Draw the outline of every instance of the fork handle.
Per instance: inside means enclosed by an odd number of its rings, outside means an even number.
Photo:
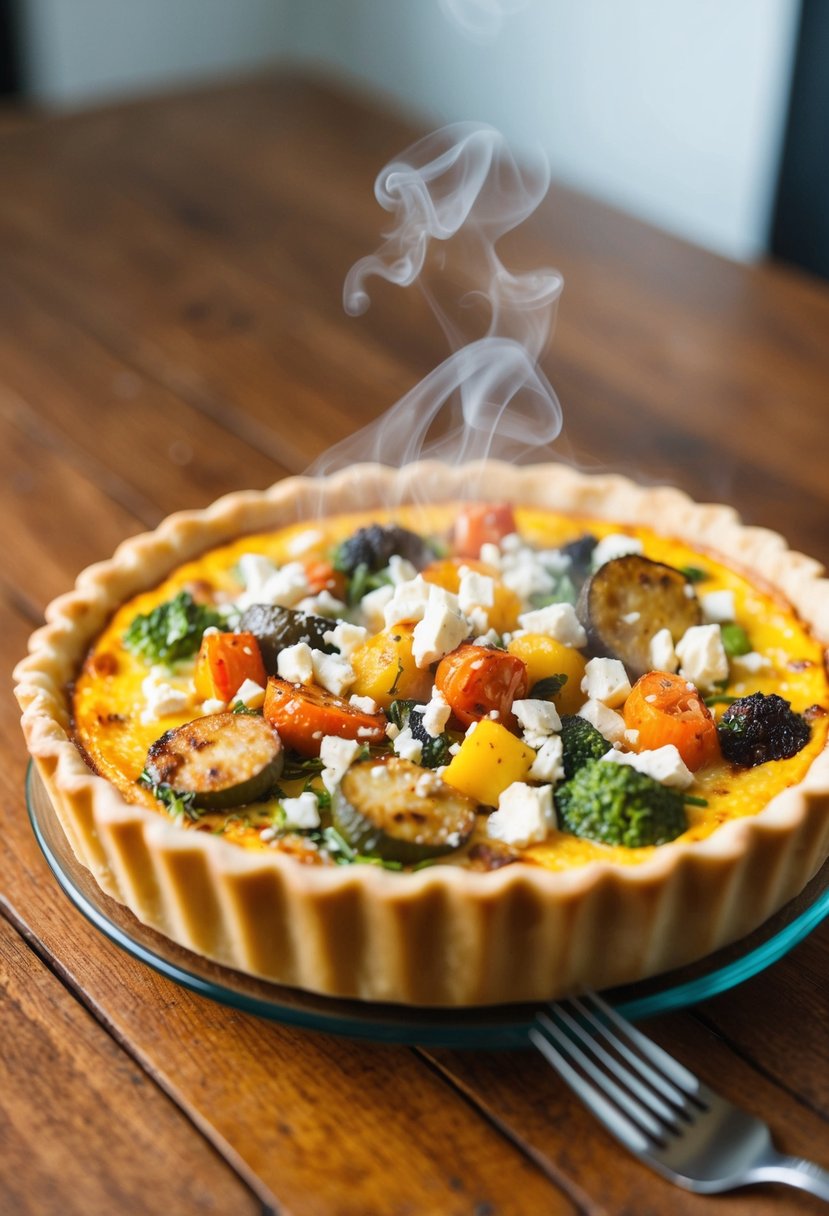
[[[817,1197],[829,1202],[829,1172],[811,1161],[775,1153],[749,1171],[749,1176],[746,1180],[753,1183],[774,1182],[785,1184],[808,1192]]]

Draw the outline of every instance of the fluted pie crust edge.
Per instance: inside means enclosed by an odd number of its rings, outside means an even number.
[[[493,461],[454,469],[426,462],[397,471],[377,465],[356,466],[323,481],[289,478],[262,492],[234,492],[203,511],[173,514],[154,531],[123,542],[111,560],[91,566],[78,577],[75,590],[53,601],[14,674],[26,741],[72,849],[106,893],[128,907],[141,921],[193,951],[241,971],[324,995],[432,1006],[465,1006],[548,999],[585,987],[601,988],[634,981],[691,962],[752,931],[803,888],[829,854],[829,747],[816,758],[802,783],[779,794],[756,816],[731,821],[700,842],[662,845],[644,864],[623,867],[599,861],[558,873],[519,863],[486,874],[443,865],[400,875],[372,866],[312,867],[275,851],[251,852],[209,834],[184,831],[143,806],[128,804],[114,786],[90,771],[70,736],[69,687],[89,646],[121,603],[162,580],[183,562],[246,533],[276,529],[312,516],[417,501],[427,484],[433,501],[467,497],[470,484],[486,488],[478,497],[645,526],[714,551],[782,592],[822,643],[829,643],[829,585],[818,562],[790,550],[775,532],[742,526],[731,507],[697,504],[672,487],[643,488],[620,476],[588,476],[556,463],[518,468]]]

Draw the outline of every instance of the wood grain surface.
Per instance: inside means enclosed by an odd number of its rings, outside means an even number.
[[[351,262],[376,247],[384,218],[370,193],[376,172],[417,133],[379,106],[315,81],[277,76],[245,84],[0,127],[0,504],[5,522],[0,580],[0,637],[9,670],[50,598],[68,588],[79,570],[173,510],[206,504],[231,488],[267,486],[381,413],[446,355],[443,337],[415,294],[383,286],[365,317],[347,318],[341,307],[342,280]],[[364,1216],[522,1213],[776,1213],[822,1211],[818,1202],[769,1186],[718,1199],[698,1199],[671,1188],[619,1149],[535,1055],[380,1047],[280,1027],[205,1001],[147,969],[101,937],[61,895],[30,833],[23,800],[25,758],[14,704],[5,690],[0,703],[4,837],[0,860],[0,945],[4,991],[0,1014],[0,1211],[4,1213],[202,1211]],[[781,266],[739,267],[557,187],[536,216],[505,244],[503,259],[516,266],[558,265],[566,279],[555,340],[543,363],[565,407],[561,457],[680,486],[699,498],[732,502],[750,522],[775,527],[806,552],[829,561],[829,289]],[[767,1118],[781,1147],[829,1164],[828,933],[825,925],[775,968],[703,1006],[652,1022],[653,1035],[726,1094]]]

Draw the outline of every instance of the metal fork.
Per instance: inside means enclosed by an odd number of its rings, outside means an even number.
[[[784,1155],[774,1149],[767,1125],[711,1091],[681,1064],[620,1016],[596,994],[588,994],[555,1004],[537,1015],[528,1037],[605,1127],[631,1152],[671,1181],[694,1192],[717,1193],[756,1183],[777,1182],[797,1187],[829,1202],[829,1172],[809,1161]]]

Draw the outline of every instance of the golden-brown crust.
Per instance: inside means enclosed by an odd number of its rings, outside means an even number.
[[[265,491],[230,494],[204,511],[172,515],[156,531],[124,542],[112,559],[82,572],[73,592],[54,600],[15,675],[26,741],[72,847],[106,892],[127,905],[140,919],[180,943],[231,967],[323,994],[426,1005],[466,1005],[549,999],[569,990],[625,983],[691,961],[750,931],[801,890],[829,853],[829,749],[819,755],[801,784],[780,794],[757,816],[731,821],[702,842],[665,845],[639,867],[618,867],[600,861],[559,873],[519,863],[485,873],[441,865],[411,874],[390,874],[374,866],[306,867],[275,851],[250,853],[207,833],[183,832],[144,807],[126,803],[113,785],[90,771],[71,739],[67,688],[91,642],[120,602],[158,582],[186,560],[245,533],[273,529],[313,516],[420,500],[486,497],[650,527],[713,550],[756,572],[788,598],[819,640],[829,641],[829,585],[818,563],[792,551],[770,530],[743,527],[730,507],[696,504],[672,487],[642,488],[619,476],[586,476],[560,464],[518,468],[491,462],[451,469],[432,462],[409,466],[400,472],[375,465],[359,466],[320,482],[294,477]]]

